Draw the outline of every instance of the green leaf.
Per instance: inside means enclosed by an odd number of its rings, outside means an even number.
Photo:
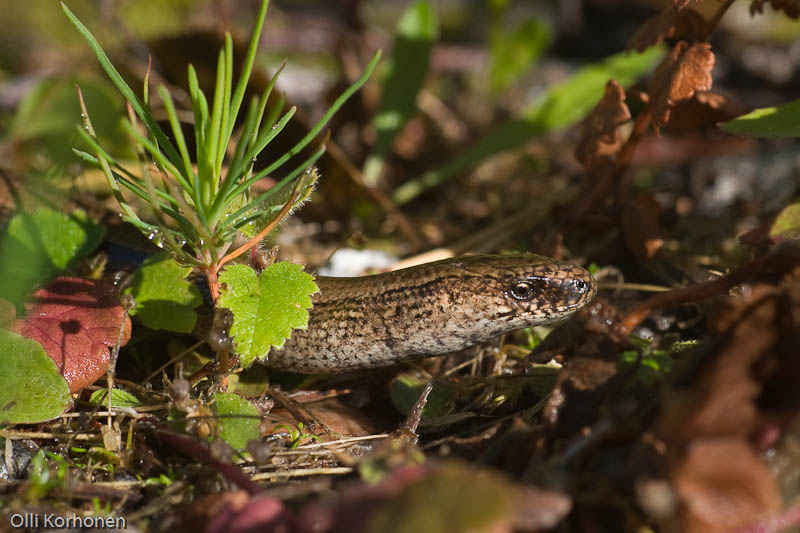
[[[729,121],[720,123],[719,127],[725,131],[733,134],[766,138],[800,137],[800,99],[776,107],[760,108]]]
[[[95,124],[98,133],[108,140],[111,147],[118,149],[125,146],[125,138],[119,126],[118,116],[122,108],[120,100],[108,83],[103,80],[93,80],[73,78],[45,79],[39,82],[26,95],[20,103],[8,128],[7,135],[8,140],[18,143],[31,143],[56,164],[69,165],[76,163],[71,149],[78,141],[75,124],[81,112],[77,95],[76,85],[80,86],[81,90],[88,101],[87,105],[90,113],[97,117]]]
[[[250,178],[242,182],[231,195],[239,194],[248,188],[257,181],[274,172],[290,159],[295,156],[309,144],[321,131],[333,116],[356,91],[360,89],[371,75],[380,59],[382,52],[378,50],[367,65],[361,77],[346,89],[333,103],[328,110],[302,139],[289,150],[268,166]]]
[[[139,399],[125,390],[114,388],[111,392],[111,397],[112,407],[128,407],[133,408],[142,404]],[[108,393],[107,389],[100,389],[93,392],[89,398],[89,402],[95,405],[100,404],[104,406],[108,406],[107,393]]]
[[[416,532],[439,533],[474,531],[512,531],[513,517],[519,512],[543,513],[549,511],[546,503],[531,503],[532,496],[522,496],[519,486],[493,470],[451,461],[437,468],[432,468],[404,487],[395,481],[390,481],[398,488],[386,504],[376,506],[370,513],[364,530],[392,533]]]
[[[800,202],[796,202],[783,208],[774,221],[769,231],[769,236],[776,241],[795,240],[800,240]]]
[[[510,33],[503,28],[498,26],[492,33],[491,44],[491,58],[490,81],[492,92],[499,92],[514,83],[522,75],[535,64],[546,48],[550,41],[550,34],[546,25],[542,20],[532,19],[523,23]]]
[[[60,373],[55,363],[46,353],[43,347],[37,342],[5,330],[0,330],[0,372],[0,424],[35,423],[50,420],[62,414],[72,401],[67,383]]]
[[[87,255],[97,247],[102,240],[104,233],[104,227],[89,219],[85,212],[78,210],[69,215],[47,208],[41,208],[30,214],[21,213],[13,217],[8,224],[7,232],[0,241],[0,296],[16,304],[37,284],[50,278],[74,265],[77,260]]]
[[[235,392],[243,397],[252,398],[256,398],[260,397],[266,393],[270,382],[270,377],[266,366],[260,365],[254,365],[249,368],[241,372],[228,375],[228,391]]]
[[[246,449],[248,441],[260,439],[260,414],[257,408],[247,400],[235,394],[223,393],[216,393],[214,397],[213,411],[219,416],[218,423],[220,427],[219,436],[235,450]]]
[[[657,46],[640,53],[622,53],[611,56],[603,61],[582,68],[565,81],[550,88],[545,95],[526,107],[521,118],[507,120],[499,125],[495,130],[445,164],[397,188],[393,196],[394,201],[399,204],[407,203],[429,189],[439,185],[454,176],[473,168],[487,158],[503,151],[519,148],[535,137],[570,126],[585,117],[603,95],[605,84],[612,77],[625,87],[632,85],[664,55],[664,47]]]
[[[190,16],[197,8],[198,0],[172,0],[168,2],[161,0],[138,0],[134,2],[126,2],[119,5],[119,20],[124,21],[125,27],[131,30],[139,40],[154,40],[159,37],[167,37],[178,34],[186,27]]]
[[[453,417],[451,402],[456,398],[456,391],[446,383],[435,382],[424,408],[420,426],[435,426],[456,421]],[[419,378],[409,374],[401,374],[390,384],[390,398],[393,404],[401,413],[408,415],[425,388],[428,380]],[[457,413],[459,420],[471,416],[471,413]]]
[[[133,275],[131,287],[124,291],[128,294],[132,294],[137,304],[130,314],[136,316],[148,327],[155,330],[162,329],[189,334],[195,326],[197,316],[193,309],[202,304],[202,297],[198,289],[186,279],[193,268],[181,266],[164,251],[147,258]]]
[[[158,125],[148,109],[138,98],[133,91],[113,65],[97,40],[92,34],[65,4],[61,2],[62,9],[69,20],[80,34],[84,37],[95,54],[100,64],[110,79],[145,125],[149,133],[154,136],[158,143],[165,152],[170,162],[178,168],[181,164],[181,160],[176,149],[162,129]]]
[[[640,354],[638,350],[626,350],[621,353],[618,360],[618,366],[622,372],[629,372],[632,367],[638,364],[633,377],[635,383],[648,387],[652,387],[671,371],[674,362],[671,356],[663,350],[653,348],[651,342],[645,342]]]
[[[239,355],[243,367],[249,367],[255,359],[265,360],[272,346],[282,347],[294,328],[304,329],[307,325],[309,316],[307,309],[312,306],[311,295],[318,291],[313,276],[302,271],[302,266],[287,262],[279,262],[268,267],[259,276],[249,266],[238,264],[230,265],[218,278],[223,287],[217,306],[230,309],[234,316],[234,323],[231,329],[236,351]]]
[[[381,101],[373,122],[377,136],[372,152],[365,163],[364,172],[364,181],[369,185],[376,185],[386,156],[389,151],[393,140],[415,111],[417,95],[422,87],[428,70],[430,51],[433,44],[439,37],[439,23],[437,15],[426,0],[417,0],[402,15],[397,26],[392,56],[386,67],[385,75],[381,85]]]

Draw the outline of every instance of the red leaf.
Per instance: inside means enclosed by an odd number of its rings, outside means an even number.
[[[109,282],[66,277],[54,279],[48,286],[35,292],[33,301],[26,304],[26,317],[13,322],[8,329],[39,342],[54,361],[68,383],[72,393],[78,392],[105,374],[110,358],[110,349],[118,342],[121,322],[125,316],[125,325],[120,345],[126,344],[130,338],[131,322],[124,313],[113,285]]]

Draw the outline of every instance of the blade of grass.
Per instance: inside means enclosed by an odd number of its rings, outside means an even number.
[[[365,69],[361,77],[343,92],[334,102],[325,114],[315,125],[308,134],[301,139],[295,146],[249,181],[254,182],[268,175],[278,169],[288,160],[293,157],[309,144],[325,126],[331,118],[338,110],[356,91],[360,89],[370,76],[375,68],[381,56],[381,51],[378,50]],[[245,188],[240,186],[235,194],[241,194]]]
[[[223,113],[225,85],[225,52],[221,50],[218,57],[217,72],[211,115],[207,137],[207,165],[209,173],[201,182],[202,199],[202,203],[205,204],[209,202],[211,194],[211,186],[217,181],[218,155],[218,146],[221,135],[220,127]]]
[[[631,86],[664,55],[664,47],[653,47],[641,54],[622,53],[611,56],[600,62],[584,66],[563,82],[549,88],[544,96],[528,105],[520,118],[510,119],[500,124],[496,129],[467,149],[460,151],[458,155],[438,168],[429,171],[397,188],[392,197],[395,203],[399,205],[407,203],[426,191],[471,168],[487,158],[503,151],[518,148],[535,137],[551,131],[564,128],[581,120],[598,101],[609,78],[614,78],[624,86]]]
[[[226,32],[225,39],[225,70],[223,102],[221,124],[224,129],[218,139],[217,154],[216,160],[217,164],[214,175],[214,181],[209,200],[216,195],[219,190],[222,169],[227,147],[229,143],[232,132],[228,132],[228,123],[236,121],[236,116],[229,117],[231,99],[231,95],[233,80],[233,45],[231,35]]]
[[[189,64],[188,71],[188,76],[189,92],[193,110],[195,124],[194,125],[196,149],[196,156],[199,168],[201,161],[205,161],[207,156],[205,152],[206,140],[206,130],[208,122],[208,108],[207,101],[204,94],[200,88],[196,72],[193,66]]]
[[[376,132],[376,139],[363,167],[363,180],[369,186],[373,187],[377,185],[388,152],[394,139],[416,110],[417,96],[425,80],[429,65],[430,50],[439,37],[439,22],[436,12],[426,0],[418,0],[405,10],[397,23],[391,59],[385,69],[385,75],[381,83],[381,100],[372,122]]]
[[[187,183],[195,183],[194,174],[190,157],[180,123],[178,119],[174,103],[170,94],[163,85],[158,89],[166,110],[169,122],[171,126],[175,140],[183,162],[184,177]]]
[[[227,128],[227,136],[230,137],[232,133],[235,121],[240,109],[252,71],[265,20],[269,5],[269,0],[262,0],[259,11],[256,17],[256,23],[252,32],[242,69],[231,103],[231,109],[230,118]]]
[[[227,198],[231,188],[237,183],[244,174],[247,166],[252,164],[252,159],[248,162],[243,155],[245,149],[256,144],[264,115],[270,96],[278,77],[286,65],[285,59],[275,72],[263,93],[260,100],[260,105],[254,127],[249,138],[243,133],[237,146],[236,152],[229,166],[228,177],[233,177],[233,180],[225,182],[220,190],[220,194]],[[275,112],[275,120],[280,109]],[[272,127],[271,123],[266,127]]]
[[[239,137],[234,153],[228,166],[228,171],[224,180],[218,192],[219,195],[224,195],[230,187],[229,181],[236,181],[241,174],[239,167],[243,166],[242,162],[244,154],[252,144],[253,136],[256,131],[257,124],[260,120],[259,113],[262,108],[261,103],[258,97],[254,97],[251,101]]]
[[[110,61],[98,42],[90,32],[63,2],[61,2],[62,9],[69,20],[80,34],[84,37],[95,54],[102,67],[113,83],[122,94],[125,99],[130,103],[139,117],[145,124],[148,130],[154,134],[159,144],[165,151],[168,159],[176,166],[180,165],[180,157],[175,148],[153,118],[149,111],[140,101]]]
[[[296,111],[296,107],[292,107],[281,119],[277,124],[263,132],[264,136],[259,140],[255,146],[251,147],[243,158],[244,161],[252,161],[271,141],[274,137],[280,133]],[[249,178],[243,181],[226,197],[219,193],[211,210],[210,219],[214,225],[222,215],[225,205],[232,201],[244,192],[253,183],[258,180],[253,178]],[[229,189],[227,183],[223,185],[224,189]]]

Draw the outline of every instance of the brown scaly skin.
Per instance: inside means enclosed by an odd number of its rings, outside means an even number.
[[[590,301],[596,293],[596,284],[590,273],[583,268],[532,254],[466,256],[429,263],[388,273],[352,278],[316,277],[320,292],[314,296],[308,328],[296,331],[281,350],[272,349],[266,362],[269,366],[300,373],[338,373],[377,368],[415,359],[451,353],[515,330],[562,320]]]

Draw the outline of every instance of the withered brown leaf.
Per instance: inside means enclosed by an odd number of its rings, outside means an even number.
[[[673,475],[676,490],[684,506],[682,530],[688,533],[706,533],[735,531],[773,518],[781,510],[781,497],[776,483],[769,469],[747,442],[739,438],[720,437],[699,439],[689,445],[684,459]]]
[[[650,83],[649,92],[653,107],[653,121],[656,128],[662,127],[669,122],[672,109],[676,104],[691,99],[697,91],[709,91],[713,82],[711,74],[715,61],[715,57],[708,43],[700,43],[690,44],[685,41],[680,41],[675,45],[656,70]]]
[[[703,16],[694,9],[676,10],[669,6],[660,13],[644,22],[636,31],[629,42],[628,47],[639,51],[643,51],[651,46],[661,43],[664,39],[670,39],[692,41],[699,40],[706,28],[706,21]]]
[[[624,236],[628,248],[635,253],[637,257],[645,261],[652,260],[664,244],[664,233],[659,220],[661,213],[660,207],[651,194],[642,192],[623,205],[621,223]]]
[[[800,0],[768,0],[774,10],[777,11],[783,10],[787,16],[793,19],[800,18]],[[767,3],[767,0],[752,0],[750,7],[750,11],[751,15],[755,15],[755,13],[763,13],[764,4]]]
[[[580,139],[575,152],[576,157],[586,168],[589,173],[595,170],[599,163],[613,161],[622,144],[622,139],[620,127],[632,117],[625,101],[625,90],[616,80],[612,79],[607,82],[604,96],[583,123]]]
[[[673,107],[667,129],[672,133],[693,132],[715,125],[720,122],[726,121],[746,113],[748,110],[744,105],[721,94],[710,91],[697,91],[693,97],[678,104]]]

